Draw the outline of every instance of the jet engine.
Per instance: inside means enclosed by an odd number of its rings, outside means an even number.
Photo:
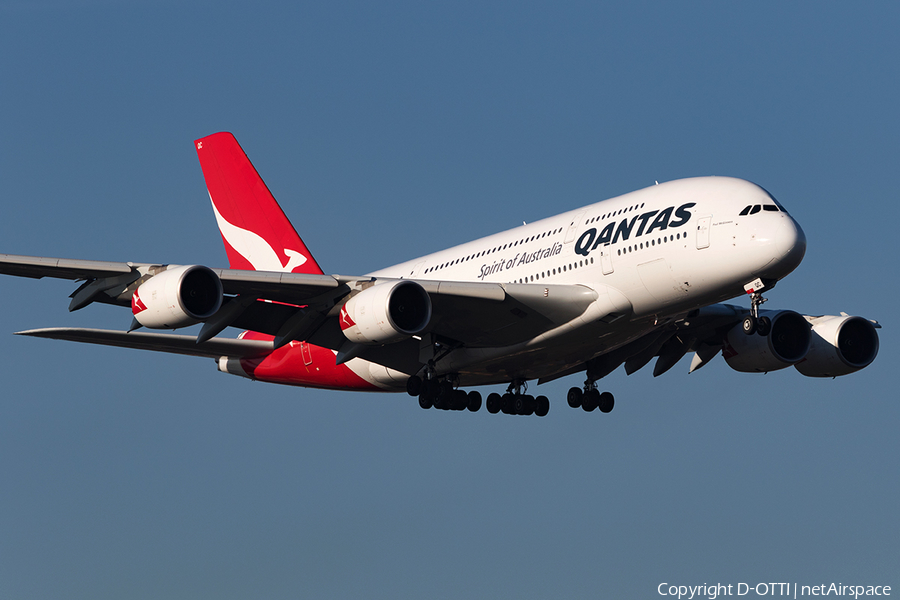
[[[353,342],[364,344],[384,344],[396,342],[421,332],[430,322],[432,311],[431,299],[426,291],[417,283],[407,280],[399,280],[374,285],[353,296],[342,306],[340,316],[340,326],[345,336]]]
[[[732,369],[742,372],[767,372],[785,368],[794,364],[806,357],[811,345],[811,328],[809,322],[801,315],[793,311],[761,311],[761,316],[769,319],[771,323],[767,335],[745,334],[740,323],[727,332],[723,356]]]
[[[136,320],[145,327],[157,329],[174,329],[191,325],[203,321],[216,313],[221,306],[223,298],[223,287],[217,275],[210,268],[194,265],[171,267],[147,280],[139,286],[132,296],[132,311]]]
[[[794,365],[797,370],[804,375],[814,377],[833,377],[852,373],[868,366],[876,357],[879,347],[879,340],[875,325],[862,317],[843,315],[835,316],[806,317],[812,325],[812,341],[810,350],[805,359]]]

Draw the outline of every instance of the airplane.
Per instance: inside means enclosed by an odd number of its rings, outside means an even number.
[[[360,276],[325,275],[231,132],[220,132],[194,141],[230,269],[215,269],[200,265],[146,264],[0,255],[0,273],[33,278],[52,277],[82,282],[71,296],[70,312],[97,303],[131,307],[133,320],[127,331],[80,328],[50,328],[19,331],[23,335],[214,358],[220,371],[258,381],[323,389],[409,393],[424,408],[478,412],[483,401],[477,386],[508,384],[506,394],[490,393],[484,402],[489,413],[547,416],[551,404],[546,396],[527,394],[529,382],[541,384],[581,372],[587,379],[567,392],[569,407],[611,412],[615,397],[596,383],[622,365],[629,376],[655,359],[654,377],[666,372],[690,351],[692,373],[720,354],[738,372],[767,372],[790,367],[809,377],[834,377],[856,372],[872,363],[879,349],[878,322],[849,314],[809,316],[790,310],[762,310],[766,294],[802,262],[807,240],[799,224],[767,190],[749,181],[727,177],[700,177],[667,181]],[[136,329],[173,330],[202,323],[198,335],[141,332]],[[747,295],[750,309],[722,302]],[[236,339],[218,336],[230,327],[242,330]]]

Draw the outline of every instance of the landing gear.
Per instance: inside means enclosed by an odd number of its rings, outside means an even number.
[[[751,303],[750,314],[742,322],[742,331],[747,335],[751,335],[757,333],[762,336],[767,336],[771,330],[771,321],[769,317],[759,315],[759,307],[768,300],[762,296],[762,290],[767,286],[760,280],[758,279],[744,287],[750,297]]]
[[[567,396],[567,402],[571,408],[581,408],[586,412],[591,412],[598,408],[604,413],[610,413],[614,406],[614,396],[609,392],[599,392],[595,386],[595,382],[588,380],[584,384],[584,389],[574,387],[569,389]]]
[[[477,412],[482,407],[482,396],[478,391],[467,392],[455,388],[455,383],[448,377],[439,379],[431,373],[426,373],[426,380],[416,376],[409,377],[406,384],[407,393],[411,396],[418,396],[419,406],[424,409],[435,408],[445,410],[452,410],[461,411],[467,409],[471,412]]]
[[[527,387],[526,382],[517,380],[511,383],[506,393],[502,395],[495,393],[488,394],[486,402],[488,413],[495,414],[501,412],[512,415],[536,415],[542,417],[548,414],[550,407],[549,399],[545,396],[533,396],[523,393]]]

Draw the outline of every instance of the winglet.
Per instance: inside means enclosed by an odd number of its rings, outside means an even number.
[[[256,270],[310,274],[324,274],[233,135],[227,132],[220,132],[194,141],[217,221],[232,269]]]

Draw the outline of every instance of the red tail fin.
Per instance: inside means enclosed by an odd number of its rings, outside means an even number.
[[[323,272],[303,242],[232,134],[227,132],[221,132],[194,141],[231,269],[275,271],[314,274],[322,274]]]

